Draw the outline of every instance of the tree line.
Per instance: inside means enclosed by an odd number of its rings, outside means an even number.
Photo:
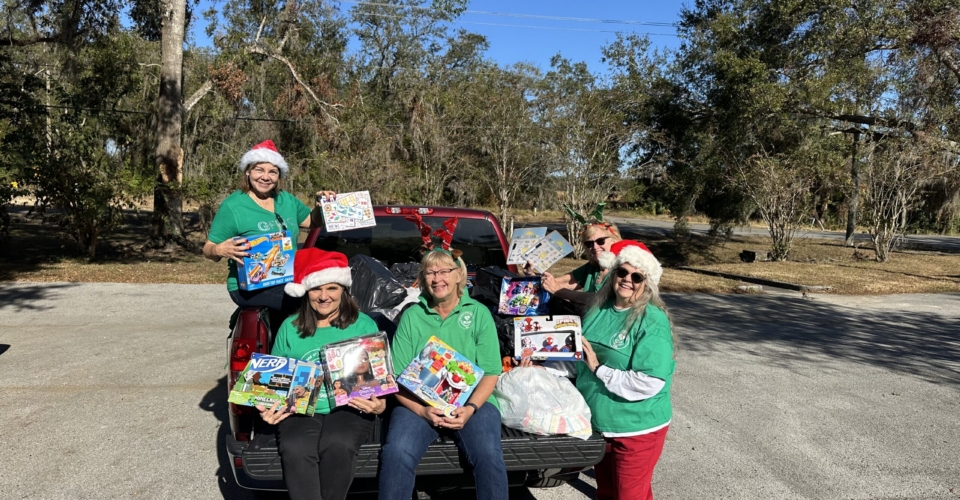
[[[237,183],[236,161],[253,144],[272,138],[292,168],[283,188],[302,195],[315,189],[370,190],[376,202],[492,207],[504,224],[516,208],[558,208],[565,203],[581,214],[613,196],[652,211],[670,210],[681,229],[688,215],[705,214],[718,231],[757,217],[769,226],[774,257],[786,259],[795,229],[810,223],[870,231],[878,260],[885,260],[897,237],[910,228],[951,232],[960,229],[960,181],[957,148],[960,6],[956,0],[774,0],[698,1],[682,10],[677,25],[679,49],[659,52],[643,36],[624,34],[602,48],[606,67],[599,73],[557,54],[546,69],[527,64],[501,65],[487,57],[488,41],[481,35],[450,26],[467,8],[466,0],[390,0],[344,4],[310,0],[241,0],[198,13],[195,0],[4,0],[5,28],[0,48],[0,231],[9,225],[5,207],[17,195],[32,194],[39,210],[54,213],[87,255],[94,256],[97,241],[120,223],[123,208],[152,197],[154,204],[153,232],[144,240],[158,247],[184,243],[183,203],[198,205],[203,226]],[[212,46],[183,46],[190,22],[205,16]]]

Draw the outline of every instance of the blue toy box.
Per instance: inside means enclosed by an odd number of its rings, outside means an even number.
[[[245,257],[243,265],[238,267],[238,285],[241,290],[250,291],[287,283],[293,281],[294,257],[296,249],[296,243],[291,239],[289,231],[262,234],[246,237],[250,246],[249,257]]]

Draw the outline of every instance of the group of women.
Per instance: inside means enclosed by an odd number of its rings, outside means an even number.
[[[258,408],[265,422],[278,425],[278,441],[285,479],[291,499],[344,499],[353,480],[357,454],[373,429],[375,416],[389,412],[389,425],[380,458],[379,495],[381,499],[411,499],[417,466],[432,441],[442,434],[453,438],[472,468],[479,499],[508,499],[507,475],[500,442],[500,411],[493,393],[502,368],[497,334],[491,312],[466,293],[467,269],[457,250],[434,249],[423,254],[419,274],[421,298],[401,315],[391,348],[395,370],[408,366],[431,336],[436,336],[485,370],[469,401],[450,416],[401,391],[389,406],[384,398],[352,398],[347,406],[331,407],[326,393],[319,394],[313,417],[293,414],[278,405]],[[609,451],[595,467],[598,499],[652,499],[651,480],[671,418],[670,389],[674,368],[672,328],[657,287],[663,268],[643,243],[621,240],[618,228],[606,223],[587,226],[582,235],[589,263],[564,276],[543,275],[544,287],[557,297],[587,304],[583,325],[584,362],[578,364],[576,385],[591,409],[593,427],[609,442]],[[240,163],[241,189],[224,200],[212,224],[203,254],[212,260],[229,259],[228,291],[238,306],[259,306],[293,314],[280,325],[271,354],[316,361],[323,345],[378,331],[375,322],[361,311],[350,294],[351,275],[345,255],[309,247],[296,252],[293,283],[256,292],[238,290],[235,268],[250,248],[244,236],[311,225],[311,209],[279,187],[288,167],[271,141],[265,141],[244,155]],[[321,191],[317,196],[335,196],[333,192]],[[572,293],[587,294],[571,300]]]

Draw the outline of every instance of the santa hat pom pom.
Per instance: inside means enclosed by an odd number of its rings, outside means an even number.
[[[290,282],[284,286],[284,290],[287,295],[294,297],[303,297],[307,291],[302,284]]]
[[[607,251],[602,251],[598,258],[599,265],[604,269],[611,269],[616,263],[617,257],[614,253]]]

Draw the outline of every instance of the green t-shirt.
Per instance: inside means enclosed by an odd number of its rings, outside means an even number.
[[[656,396],[640,401],[629,401],[609,391],[601,380],[588,369],[585,363],[578,363],[578,375],[575,383],[591,410],[593,428],[601,432],[620,433],[640,432],[660,426],[670,421],[672,414],[670,392],[675,365],[670,323],[665,313],[654,305],[648,303],[641,318],[628,328],[623,327],[630,314],[630,310],[618,311],[612,301],[587,314],[583,322],[583,335],[590,343],[600,363],[613,369],[637,371],[664,381],[665,385]]]
[[[589,262],[570,272],[571,276],[576,280],[576,282],[583,285],[582,291],[590,293],[596,293],[601,287],[605,281],[606,276],[602,279],[598,279],[600,273],[602,269],[599,265]]]
[[[344,329],[333,327],[317,328],[311,337],[301,338],[297,329],[293,323],[297,315],[290,317],[284,321],[279,330],[272,349],[271,354],[275,356],[280,356],[320,363],[322,354],[321,350],[325,345],[372,333],[376,333],[379,329],[373,319],[361,312],[357,320],[351,325]],[[321,389],[315,407],[315,414],[328,414],[332,408],[329,395],[325,384],[321,384]]]
[[[299,225],[310,217],[310,209],[298,199],[286,191],[281,191],[274,200],[275,213],[261,208],[247,193],[237,190],[224,200],[217,211],[208,234],[208,241],[218,244],[231,238],[241,236],[246,237],[266,233],[277,232],[283,229],[277,219],[278,214],[294,240],[299,233]],[[239,290],[236,263],[231,259],[227,259],[229,272],[227,282],[228,291]]]
[[[493,318],[488,309],[474,300],[464,293],[458,304],[445,320],[428,306],[426,297],[421,296],[419,302],[412,305],[404,312],[400,320],[392,344],[392,353],[394,369],[398,376],[421,351],[431,336],[436,336],[456,351],[484,370],[484,375],[500,375],[502,371],[499,343]],[[486,401],[500,409],[493,394]]]

